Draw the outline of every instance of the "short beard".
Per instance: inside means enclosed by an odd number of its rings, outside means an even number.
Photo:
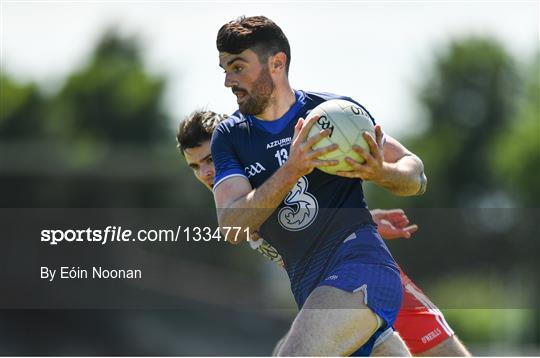
[[[275,88],[275,86],[270,75],[268,68],[264,67],[259,75],[253,84],[251,93],[246,101],[239,105],[240,112],[245,115],[257,115],[263,113],[270,103],[271,101],[271,96]]]

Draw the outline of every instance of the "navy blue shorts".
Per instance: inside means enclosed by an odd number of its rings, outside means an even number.
[[[377,338],[394,323],[400,309],[403,297],[403,290],[398,267],[393,259],[384,242],[373,225],[368,225],[347,236],[336,250],[326,268],[324,278],[316,286],[331,286],[349,292],[363,291],[365,304],[383,320],[381,327],[353,356],[369,356]]]

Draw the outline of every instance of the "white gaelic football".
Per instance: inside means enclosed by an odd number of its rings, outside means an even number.
[[[375,139],[375,132],[373,123],[369,115],[363,108],[352,102],[344,100],[337,99],[324,102],[313,109],[309,114],[306,120],[316,115],[321,116],[310,130],[308,137],[314,136],[322,130],[327,129],[331,129],[332,133],[313,146],[313,150],[335,143],[339,145],[338,149],[329,153],[319,157],[319,159],[328,160],[339,160],[339,164],[335,166],[331,166],[319,167],[318,169],[330,174],[334,174],[338,171],[351,171],[352,167],[345,161],[345,157],[349,157],[358,162],[363,163],[365,159],[352,150],[352,145],[356,144],[369,152],[369,147],[362,135],[363,132],[369,132]]]

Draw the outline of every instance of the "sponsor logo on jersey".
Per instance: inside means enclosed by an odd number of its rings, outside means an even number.
[[[256,164],[252,164],[244,168],[246,175],[247,173],[248,178],[250,178],[256,175],[261,173],[266,170],[259,162],[254,163]]]
[[[289,231],[299,231],[305,229],[313,223],[318,214],[319,206],[316,198],[312,194],[307,191],[309,184],[307,178],[304,176],[298,180],[296,184],[291,190],[283,201],[284,207],[282,207],[278,213],[278,221],[283,228]]]
[[[292,141],[292,137],[286,137],[288,138],[284,138],[273,141],[267,144],[267,145],[266,149],[270,149],[278,146],[281,147],[285,146],[286,145],[290,145],[290,144]]]

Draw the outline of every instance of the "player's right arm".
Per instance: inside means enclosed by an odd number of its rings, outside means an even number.
[[[330,134],[329,130],[322,131],[316,135],[308,138],[309,130],[319,117],[315,116],[308,121],[299,120],[295,127],[293,138],[289,153],[289,159],[268,179],[259,187],[253,189],[246,177],[238,176],[232,176],[217,183],[214,189],[214,196],[216,207],[219,227],[241,227],[240,234],[235,237],[226,237],[227,241],[233,244],[237,244],[248,239],[247,232],[255,232],[280,204],[301,176],[311,173],[316,166],[338,165],[336,160],[319,160],[318,157],[338,148],[335,144],[313,151],[312,146]],[[212,144],[212,153],[214,158],[218,157],[216,148]],[[216,162],[216,167],[219,176],[219,163]]]
[[[227,241],[232,244],[237,244],[248,239],[243,231],[247,228],[250,232],[254,232],[271,214],[294,185],[296,181],[284,171],[278,171],[258,188],[253,189],[247,179],[243,177],[233,177],[225,180],[218,185],[214,191],[214,197],[216,205],[218,221],[220,227],[241,227],[240,234],[238,237],[227,237]]]

